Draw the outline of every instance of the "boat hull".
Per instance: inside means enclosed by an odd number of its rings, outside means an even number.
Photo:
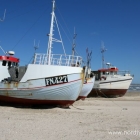
[[[127,91],[127,89],[99,89],[97,88],[96,90],[94,87],[88,96],[89,97],[98,97],[99,96],[107,98],[111,98],[120,97],[124,96]]]
[[[1,89],[0,92],[0,102],[4,102],[16,104],[31,105],[39,104],[54,105],[63,105],[67,106],[73,104],[74,102],[77,98],[78,97],[81,90],[82,84],[82,80],[79,79],[79,80],[71,82],[67,84],[64,84],[55,86],[36,88],[38,87],[31,88],[25,89],[27,88],[14,88],[13,86],[13,89]]]
[[[120,97],[124,96],[128,89],[131,83],[133,78],[131,77],[126,78],[126,77],[122,79],[117,80],[119,79],[112,81],[95,81],[95,84],[92,90],[89,94],[88,97],[95,97],[99,96],[108,98],[115,97]]]
[[[95,79],[95,77],[87,79],[87,82],[83,84],[83,86],[79,96],[77,100],[81,100],[79,99],[84,100],[86,98],[93,88]]]
[[[12,104],[29,105],[59,105],[68,106],[74,103],[78,97],[81,91],[83,84],[83,70],[82,68],[56,67],[57,68],[55,71],[53,67],[54,72],[50,71],[52,68],[52,66],[45,66],[40,68],[42,69],[35,69],[35,66],[29,65],[31,66],[27,68],[27,71],[24,76],[22,80],[20,80],[24,82],[10,82],[12,83],[2,82],[0,84],[0,102],[4,102]],[[46,69],[46,72],[42,73],[42,74],[39,78],[39,74],[38,74],[40,70],[45,71]],[[37,78],[35,79],[31,78],[33,77]],[[36,76],[33,76],[33,72],[34,74]],[[70,69],[72,70],[70,72],[69,68]],[[55,74],[56,75],[52,75],[50,74]]]
[[[76,101],[74,100],[45,100],[31,99],[17,98],[13,97],[3,96],[0,95],[0,103],[2,103],[12,105],[22,105],[26,106],[41,105],[47,105],[56,106],[58,105],[63,106],[67,106],[71,105]]]

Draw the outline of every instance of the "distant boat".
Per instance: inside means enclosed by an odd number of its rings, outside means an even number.
[[[116,72],[118,72],[118,68],[114,67],[111,67],[107,69],[100,69],[97,71],[91,71],[95,74],[95,78],[96,77],[94,86],[88,97],[96,96],[109,97],[120,97],[124,95],[127,91],[131,83],[133,78],[132,77],[130,74],[127,74],[121,75]]]
[[[10,55],[6,56],[0,56],[0,60],[2,64],[1,66],[6,68],[8,67],[7,71],[9,72],[10,76],[5,75],[1,78],[0,87],[0,102],[8,103],[12,104],[29,105],[53,105],[68,106],[74,103],[78,97],[81,91],[83,84],[84,78],[84,74],[85,72],[83,67],[82,66],[82,57],[63,54],[52,54],[52,47],[53,41],[60,42],[62,43],[62,40],[58,40],[52,37],[54,36],[53,30],[54,22],[56,19],[54,11],[55,7],[55,0],[53,0],[52,14],[50,30],[49,37],[47,54],[43,54],[35,53],[33,63],[26,66],[19,66],[19,59],[14,57]],[[1,75],[7,70],[3,69],[1,72]],[[74,66],[78,63],[80,65],[76,66]]]
[[[104,97],[119,97],[124,96],[130,85],[133,79],[133,78],[128,71],[119,71],[117,67],[113,66],[112,67],[110,63],[107,63],[108,68],[104,68],[104,67],[96,71],[92,71],[95,75],[95,82],[94,86],[92,90],[88,96],[89,97],[101,96]],[[105,51],[104,48],[103,48],[101,52],[103,53]],[[103,58],[103,64],[104,62],[104,56]]]

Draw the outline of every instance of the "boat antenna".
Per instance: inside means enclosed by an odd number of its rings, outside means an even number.
[[[0,21],[4,21],[5,19],[6,9],[5,9],[3,17],[3,19],[0,19]]]
[[[104,42],[101,42],[101,47],[102,59],[102,68],[104,68],[105,64],[104,56],[104,52],[108,50],[106,48],[105,50]]]
[[[66,55],[63,43],[59,29],[58,25],[54,11],[55,11],[55,0],[51,1],[53,2],[52,11],[51,16],[52,14],[51,19],[50,33],[48,34],[49,38],[48,44],[47,55],[47,64],[50,65],[51,65],[51,59],[52,47],[53,41],[56,42],[60,42],[62,45],[65,56],[66,56]],[[56,23],[59,35],[60,39],[60,40],[53,38],[54,33],[53,35],[53,33],[54,29],[53,31],[54,23]]]

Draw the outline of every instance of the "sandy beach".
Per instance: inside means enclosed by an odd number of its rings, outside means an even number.
[[[133,139],[134,140],[139,140],[140,138],[140,93],[133,93],[128,92],[124,97],[114,98],[86,98],[84,101],[80,100],[75,102],[69,109],[56,107],[49,107],[45,106],[37,108],[29,108],[5,106],[1,105],[0,108],[0,140],[59,140],[57,139],[66,140],[70,140],[68,139],[77,140],[104,140],[102,139],[109,140],[116,139],[129,140]]]

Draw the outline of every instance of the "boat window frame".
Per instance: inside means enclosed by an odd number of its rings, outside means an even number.
[[[6,66],[7,65],[7,61],[5,60],[2,61],[2,66]]]

